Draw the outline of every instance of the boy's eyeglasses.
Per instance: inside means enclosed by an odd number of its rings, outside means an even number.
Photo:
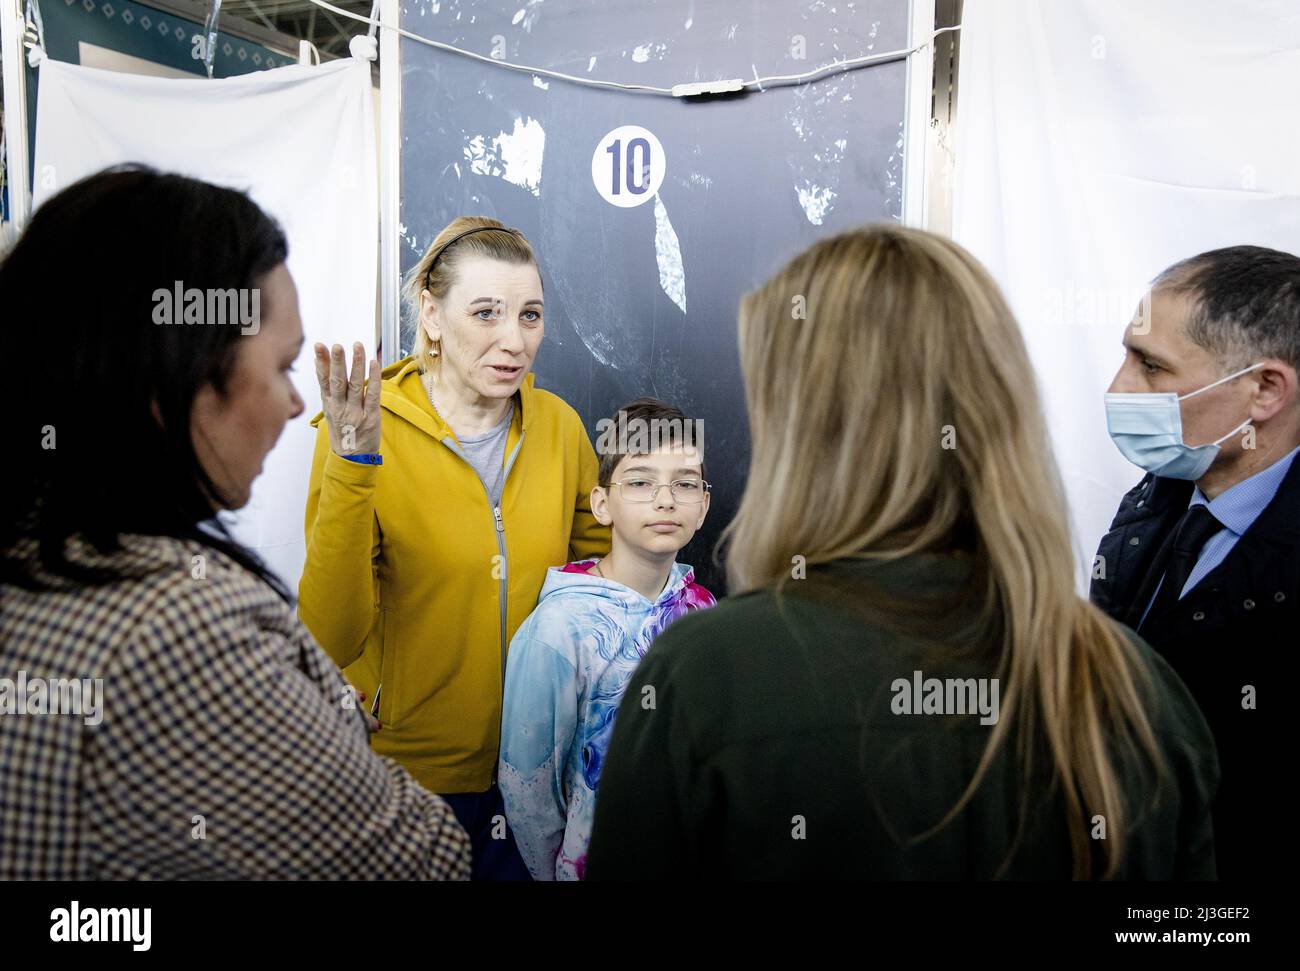
[[[653,502],[660,488],[667,484],[674,500],[680,503],[701,503],[705,494],[710,488],[710,484],[702,480],[688,479],[673,480],[669,483],[658,483],[642,478],[633,478],[611,482],[612,486],[617,486],[622,499],[629,502]]]

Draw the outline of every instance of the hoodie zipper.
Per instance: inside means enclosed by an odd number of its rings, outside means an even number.
[[[499,584],[499,644],[502,700],[504,696],[504,685],[507,655],[507,643],[506,639],[509,568],[501,509],[499,505],[493,506],[491,496],[487,486],[474,470],[483,488],[493,515],[495,535],[502,569]],[[525,432],[521,429],[520,438],[507,461],[502,481],[502,498],[510,472],[522,444]],[[451,438],[440,440],[469,466],[474,469],[464,454]],[[497,762],[493,762],[492,785],[497,783]]]

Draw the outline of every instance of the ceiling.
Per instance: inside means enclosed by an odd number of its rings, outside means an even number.
[[[367,32],[367,25],[324,9],[308,0],[223,0],[220,13],[219,28],[236,17],[255,25],[277,31],[296,39],[307,39],[319,50],[322,56],[347,56],[350,37]],[[372,8],[372,0],[329,0],[332,5],[367,18]]]

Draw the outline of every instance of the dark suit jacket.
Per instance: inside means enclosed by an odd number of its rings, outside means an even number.
[[[1172,664],[1203,710],[1218,742],[1222,779],[1215,807],[1216,856],[1221,880],[1263,878],[1277,875],[1279,864],[1274,850],[1282,827],[1290,825],[1284,795],[1291,787],[1275,757],[1285,741],[1282,712],[1293,704],[1295,654],[1300,645],[1300,459],[1296,460],[1270,503],[1221,563],[1179,601],[1149,616],[1138,633]],[[1117,620],[1136,629],[1152,594],[1151,573],[1193,493],[1193,482],[1147,475],[1122,501],[1109,530],[1099,545],[1090,598]]]

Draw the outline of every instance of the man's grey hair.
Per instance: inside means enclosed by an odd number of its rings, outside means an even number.
[[[1188,338],[1212,353],[1228,368],[1238,369],[1269,357],[1283,360],[1300,372],[1300,256],[1258,246],[1237,246],[1210,251],[1180,261],[1162,272],[1152,283],[1151,291],[1187,296],[1192,307],[1184,325]]]

